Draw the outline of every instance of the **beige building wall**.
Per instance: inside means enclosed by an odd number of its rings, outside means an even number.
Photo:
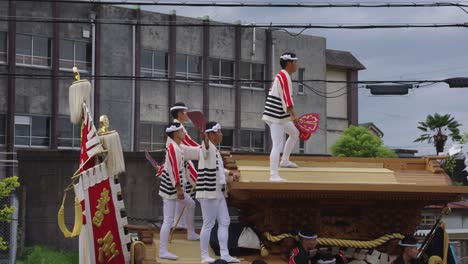
[[[349,123],[347,117],[347,104],[346,83],[327,83],[326,85],[327,97],[337,97],[335,98],[326,98],[327,112],[327,124],[326,128],[327,140],[327,153],[331,155],[331,147],[342,134],[343,130],[347,128]],[[331,67],[327,67],[327,72],[326,74],[327,80],[334,80],[347,81],[347,73],[346,69],[342,69]]]

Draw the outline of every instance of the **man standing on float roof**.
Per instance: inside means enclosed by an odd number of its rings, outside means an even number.
[[[285,181],[285,179],[281,178],[278,172],[278,166],[289,168],[298,168],[299,166],[289,160],[290,155],[299,137],[299,132],[294,123],[299,122],[294,110],[294,104],[292,98],[292,83],[290,75],[298,70],[297,56],[293,53],[287,52],[280,57],[280,64],[282,69],[276,76],[267,97],[262,119],[267,123],[270,128],[270,132],[273,146],[270,155],[270,181]],[[289,137],[284,146],[281,162],[279,164],[280,154],[283,147],[285,132]]]

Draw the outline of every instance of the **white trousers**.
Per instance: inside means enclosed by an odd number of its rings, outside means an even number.
[[[211,231],[214,226],[216,221],[218,221],[218,232],[217,232],[220,249],[220,254],[221,258],[230,256],[228,249],[228,230],[230,222],[230,218],[225,198],[223,194],[219,191],[217,199],[207,199],[203,198],[197,199],[200,201],[203,219],[203,224],[200,235],[201,258],[205,259],[209,257],[209,250],[208,252]]]
[[[184,200],[170,199],[163,199],[163,223],[160,232],[160,245],[159,250],[160,254],[168,252],[168,246],[167,248],[170,233],[172,224],[175,218],[176,208],[176,203],[178,202],[186,206],[185,213],[184,211],[185,222],[187,229],[188,234],[192,234],[194,231],[194,221],[195,205],[195,201],[186,193],[184,193]]]
[[[299,138],[299,131],[295,126],[292,121],[285,123],[277,123],[267,122],[270,128],[270,132],[272,141],[272,149],[270,155],[270,175],[278,175],[278,171],[280,155],[281,151],[283,147],[285,133],[289,135],[289,136],[284,147],[283,153],[282,160],[288,161],[291,153]]]
[[[176,227],[175,225],[176,225],[177,218],[182,212],[182,208],[183,210],[184,205],[182,202],[178,201],[176,201],[176,204],[175,209],[176,207],[174,222],[173,221],[172,227],[180,228],[184,229],[186,228],[185,223],[185,218],[186,212],[184,209],[183,215],[180,220]]]

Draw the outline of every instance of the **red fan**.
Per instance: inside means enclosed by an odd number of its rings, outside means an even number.
[[[206,130],[205,129],[207,121],[205,117],[201,111],[189,111],[191,112],[187,112],[187,114],[190,119],[196,128],[202,133]]]
[[[318,129],[320,120],[320,115],[317,113],[309,113],[299,117],[299,122],[295,124],[300,133],[299,138],[304,141],[308,140],[310,138],[311,134],[315,132]]]
[[[149,152],[145,149],[145,156],[146,158],[150,163],[153,167],[153,168],[158,169],[159,167],[158,163],[153,159]]]

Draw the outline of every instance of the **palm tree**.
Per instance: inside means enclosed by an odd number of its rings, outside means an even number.
[[[425,122],[418,122],[418,129],[426,133],[419,136],[414,142],[422,142],[426,141],[429,143],[433,143],[436,149],[437,154],[444,151],[444,147],[448,137],[452,138],[453,142],[461,139],[459,128],[462,125],[457,121],[449,114],[441,115],[436,113],[433,115],[427,115]]]

